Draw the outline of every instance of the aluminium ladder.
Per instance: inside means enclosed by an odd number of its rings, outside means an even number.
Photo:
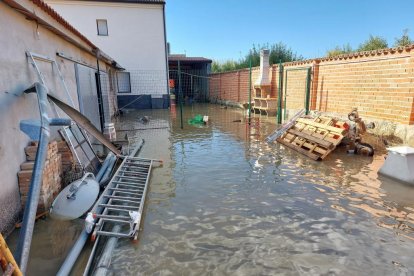
[[[103,192],[97,202],[97,207],[102,208],[102,212],[93,213],[93,217],[97,220],[92,237],[101,236],[107,236],[129,238],[137,239],[140,223],[149,182],[149,179],[154,160],[128,156],[126,156],[122,163]]]

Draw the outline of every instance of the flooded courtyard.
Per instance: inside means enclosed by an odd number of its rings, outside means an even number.
[[[143,137],[147,141],[140,156],[164,159],[164,166],[153,171],[143,228],[137,246],[126,240],[120,242],[113,260],[114,275],[126,274],[189,275],[209,274],[214,275],[236,274],[241,275],[277,274],[300,275],[314,274],[363,275],[401,275],[413,273],[414,241],[414,188],[384,179],[378,179],[377,172],[385,157],[380,154],[372,158],[345,154],[345,149],[339,149],[322,162],[315,162],[278,144],[268,145],[263,139],[276,128],[274,117],[253,119],[252,127],[246,126],[241,110],[225,109],[215,105],[201,105],[184,108],[184,129],[180,128],[179,112],[163,110],[125,113],[117,127],[119,135]],[[197,114],[208,115],[211,119],[207,126],[191,126],[186,121]],[[150,116],[150,122],[144,126],[138,119],[142,115]]]
[[[184,128],[180,129],[179,110],[152,110],[130,111],[123,114],[116,126],[118,139],[145,138],[145,144],[139,156],[164,160],[163,166],[153,170],[139,242],[134,244],[129,240],[120,240],[112,261],[113,275],[343,275],[409,275],[414,273],[414,188],[378,177],[377,172],[385,157],[380,153],[372,157],[347,155],[344,148],[339,148],[323,161],[316,162],[276,143],[269,145],[263,139],[276,128],[274,117],[255,117],[250,127],[244,122],[242,110],[221,107],[217,105],[193,105],[184,108]],[[48,219],[37,221],[29,266],[29,275],[54,275],[81,229],[82,221],[61,223]],[[209,125],[191,125],[186,122],[197,114],[209,115]],[[88,256],[85,251],[72,274],[81,275]],[[149,116],[149,123],[142,122],[142,116]],[[11,245],[18,235],[12,235]]]

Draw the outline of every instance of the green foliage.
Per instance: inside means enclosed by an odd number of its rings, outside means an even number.
[[[369,51],[381,49],[388,48],[388,44],[386,40],[383,38],[379,36],[376,36],[370,35],[369,39],[362,43],[357,50],[358,52],[361,51]]]
[[[403,32],[402,36],[398,38],[395,38],[395,40],[394,47],[405,46],[409,45],[414,43],[414,41],[410,39],[410,37],[408,35],[408,29],[404,29]]]
[[[279,42],[274,44],[257,45],[253,45],[253,47],[248,54],[244,55],[246,56],[237,61],[229,60],[222,62],[217,61],[213,61],[211,68],[212,73],[229,71],[241,69],[245,68],[249,68],[249,64],[251,59],[252,68],[260,65],[260,50],[265,49],[270,49],[269,61],[270,65],[275,64],[280,62],[286,62],[298,60],[302,60],[304,58],[300,55],[298,55],[283,43]]]
[[[337,46],[333,49],[327,51],[326,56],[328,57],[332,57],[340,55],[352,53],[353,51],[353,50],[349,43],[347,44],[346,44],[341,47],[342,46]]]

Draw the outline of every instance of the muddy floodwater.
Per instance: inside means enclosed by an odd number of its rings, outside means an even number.
[[[145,139],[145,144],[140,156],[164,160],[163,166],[153,170],[139,242],[135,243],[121,239],[113,257],[112,268],[113,275],[322,275],[414,275],[414,188],[378,177],[377,172],[384,159],[384,154],[367,157],[347,155],[344,149],[338,149],[323,161],[317,162],[278,144],[268,145],[263,139],[276,128],[274,117],[255,117],[250,127],[244,121],[242,111],[213,105],[195,105],[184,109],[184,129],[180,129],[179,110],[151,110],[131,111],[123,114],[116,126],[119,139],[139,137]],[[49,261],[45,246],[42,253],[34,247],[32,258],[48,268],[47,272],[57,271],[57,261]],[[189,125],[187,121],[197,114],[208,115],[210,120],[207,126]],[[49,230],[35,232],[47,244],[54,237]],[[74,240],[74,232],[68,227],[70,238],[60,235],[62,244],[67,239]],[[55,254],[64,255],[70,247],[66,247]],[[149,117],[149,123],[139,119],[144,115]]]

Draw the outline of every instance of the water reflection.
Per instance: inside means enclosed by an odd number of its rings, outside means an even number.
[[[137,118],[143,114],[151,117],[148,130],[131,131],[131,135],[139,135],[147,140],[143,155],[164,160],[164,166],[155,170],[152,178],[144,225],[139,244],[135,245],[122,240],[114,258],[113,267],[114,274],[155,274],[159,275],[240,274],[245,275],[268,274],[340,274],[355,275],[372,273],[376,275],[405,274],[414,271],[414,266],[411,261],[414,256],[413,232],[414,207],[412,201],[414,189],[377,177],[377,169],[382,165],[383,155],[370,158],[348,155],[342,150],[336,151],[322,162],[315,162],[278,144],[269,145],[262,141],[275,127],[273,118],[256,118],[252,128],[246,126],[241,111],[231,109],[222,109],[216,106],[205,105],[185,109],[185,121],[197,114],[210,115],[210,125],[196,128],[186,124],[182,131],[177,117],[170,119],[167,111],[150,111],[126,114],[117,128],[134,125]],[[169,127],[155,129],[158,124]]]

